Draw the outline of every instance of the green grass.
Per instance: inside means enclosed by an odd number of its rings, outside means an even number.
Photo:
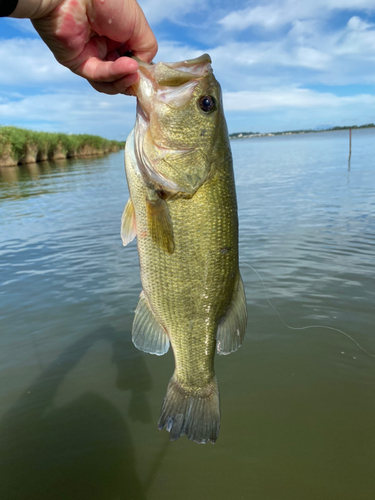
[[[124,148],[124,142],[114,141],[108,140],[101,137],[86,134],[70,135],[59,133],[36,132],[26,129],[10,126],[0,126],[0,160],[6,156],[10,156],[14,160],[14,164],[22,163],[27,153],[31,151],[36,152],[36,162],[46,158],[53,159],[55,153],[57,152],[68,157],[72,157],[81,156],[85,154],[99,154],[113,151],[117,151]]]

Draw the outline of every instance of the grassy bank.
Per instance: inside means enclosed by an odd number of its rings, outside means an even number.
[[[35,132],[30,130],[9,126],[0,126],[0,166],[11,166],[42,161],[97,155],[118,151],[124,147],[124,143],[116,141],[111,141],[100,137],[85,134],[75,135],[70,135],[58,133]]]

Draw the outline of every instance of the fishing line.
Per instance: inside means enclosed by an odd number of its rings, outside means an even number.
[[[249,267],[258,276],[262,283],[266,297],[266,299],[269,304],[279,317],[281,321],[288,329],[300,331],[310,329],[325,329],[337,332],[343,335],[353,342],[360,349],[368,355],[375,358],[375,354],[371,353],[364,348],[353,338],[347,333],[339,329],[333,327],[322,325],[312,325],[301,327],[294,327],[287,324],[282,317],[276,308],[271,302],[268,296],[267,289],[265,285],[264,281],[260,274],[253,267],[246,263],[240,261],[240,264]]]

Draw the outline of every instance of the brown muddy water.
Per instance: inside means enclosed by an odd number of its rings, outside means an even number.
[[[103,158],[57,162],[0,169],[0,499],[5,500],[93,500],[158,499],[345,500],[373,500],[375,485],[375,360],[347,337],[322,325],[343,330],[371,353],[375,351],[375,130],[353,131],[351,165],[348,171],[348,131],[232,141],[238,194],[241,261],[259,272],[267,289],[253,270],[242,264],[249,316],[246,339],[239,352],[215,360],[221,395],[222,425],[217,444],[198,445],[183,438],[171,444],[168,433],[156,430],[159,411],[174,364],[171,353],[159,358],[136,351],[131,342],[131,323],[141,288],[135,242],[123,249],[120,237],[120,219],[127,197],[122,152]],[[320,326],[312,329],[290,330],[281,320],[293,327]]]

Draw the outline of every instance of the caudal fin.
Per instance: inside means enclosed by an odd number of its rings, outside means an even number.
[[[218,385],[215,377],[211,383],[198,394],[193,396],[184,390],[180,385],[174,374],[169,383],[162,407],[158,425],[159,431],[165,427],[170,434],[170,440],[176,440],[181,436],[186,435],[189,439],[198,443],[206,443],[209,441],[214,444],[218,437],[220,426],[220,406]]]

